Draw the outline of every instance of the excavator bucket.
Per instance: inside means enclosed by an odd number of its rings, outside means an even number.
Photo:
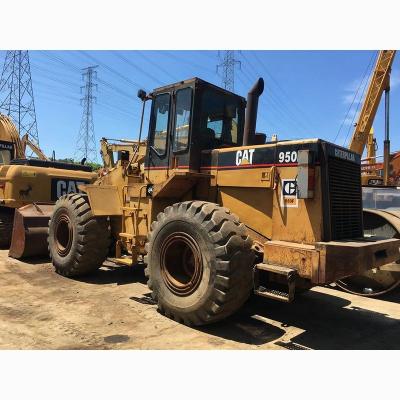
[[[9,256],[17,259],[35,256],[48,256],[48,250],[47,240],[48,230],[48,223],[54,207],[54,205],[46,204],[34,204],[27,205],[15,210],[14,223],[11,244],[9,251]]]

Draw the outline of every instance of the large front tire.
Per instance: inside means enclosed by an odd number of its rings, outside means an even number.
[[[61,197],[57,201],[51,218],[49,222],[49,233],[48,238],[49,252],[56,272],[64,276],[72,277],[84,275],[92,272],[100,268],[107,256],[109,248],[109,232],[106,218],[94,218],[86,195],[78,194],[70,194]]]
[[[153,298],[157,301],[159,310],[167,316],[188,325],[202,325],[215,322],[229,316],[239,309],[248,298],[252,289],[252,268],[255,256],[251,249],[252,241],[247,234],[245,226],[239,222],[238,218],[227,210],[213,203],[198,201],[187,201],[170,206],[157,216],[157,220],[153,222],[146,246],[147,255],[145,257],[146,268],[145,273],[148,278],[148,285],[152,292]]]

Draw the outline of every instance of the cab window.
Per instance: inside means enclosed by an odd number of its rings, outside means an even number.
[[[175,129],[174,136],[173,151],[176,152],[182,151],[186,149],[188,145],[190,128],[191,111],[192,99],[192,88],[183,88],[185,89],[178,90],[176,94],[175,121]]]
[[[201,128],[202,148],[207,149],[236,146],[241,144],[243,135],[243,108],[238,100],[233,96],[229,96],[225,94],[209,88],[203,93],[201,105]]]
[[[152,136],[152,145],[154,150],[160,155],[164,155],[166,153],[168,130],[169,115],[170,101],[170,95],[166,93],[157,96],[154,103],[153,112],[153,120],[154,120]]]
[[[0,164],[5,165],[6,165],[10,164],[11,160],[11,152],[12,151],[3,149],[4,150],[0,150]]]

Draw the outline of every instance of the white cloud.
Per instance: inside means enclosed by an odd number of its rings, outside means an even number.
[[[361,101],[361,99],[359,98],[354,99],[355,94],[354,92],[348,92],[344,94],[342,98],[342,103],[345,104],[350,105],[353,101],[354,100],[354,104],[356,105],[360,103]]]
[[[343,121],[343,126],[346,127],[348,127],[350,125],[354,127],[354,125],[357,121],[357,118],[354,118],[354,120],[352,115],[345,118],[345,119],[340,121],[341,124]]]
[[[347,85],[345,86],[344,91],[345,92],[343,96],[342,97],[342,103],[348,105],[352,104],[353,102],[356,106],[357,105],[362,102],[362,89],[364,88],[365,82],[362,81],[362,78],[359,78],[355,79]],[[356,94],[357,91],[357,96]]]
[[[349,83],[344,89],[344,94],[342,97],[342,103],[348,105],[354,102],[356,106],[362,102],[363,98],[361,95],[365,85],[365,79],[362,83],[362,78],[358,78]],[[400,85],[400,69],[394,69],[391,73],[391,77],[390,81],[391,85],[391,89],[397,89]],[[360,88],[358,92],[355,101],[354,98],[358,88]],[[369,83],[369,77],[368,80],[367,86]]]

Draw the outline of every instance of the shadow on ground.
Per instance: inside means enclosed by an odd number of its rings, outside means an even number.
[[[304,331],[295,335],[290,342],[276,344],[286,347],[320,349],[400,349],[400,320],[392,318],[387,315],[352,306],[348,307],[351,303],[343,298],[333,295],[312,291],[298,297],[293,304],[280,303],[253,296],[239,312],[234,316],[217,324],[199,329],[202,331],[231,340],[258,345],[270,342],[280,338],[288,328],[294,327]],[[282,329],[263,321],[264,318],[276,321],[281,325]]]
[[[126,266],[117,266],[110,263],[105,263],[100,269],[91,274],[80,277],[74,278],[76,280],[92,284],[109,284],[116,283],[117,285],[121,285],[135,283],[147,283],[147,280],[144,275],[144,265]]]
[[[37,265],[49,263],[51,262],[49,256],[32,256],[34,257],[24,258],[20,259],[19,261],[29,265]],[[14,260],[13,258],[9,258],[10,260]]]

